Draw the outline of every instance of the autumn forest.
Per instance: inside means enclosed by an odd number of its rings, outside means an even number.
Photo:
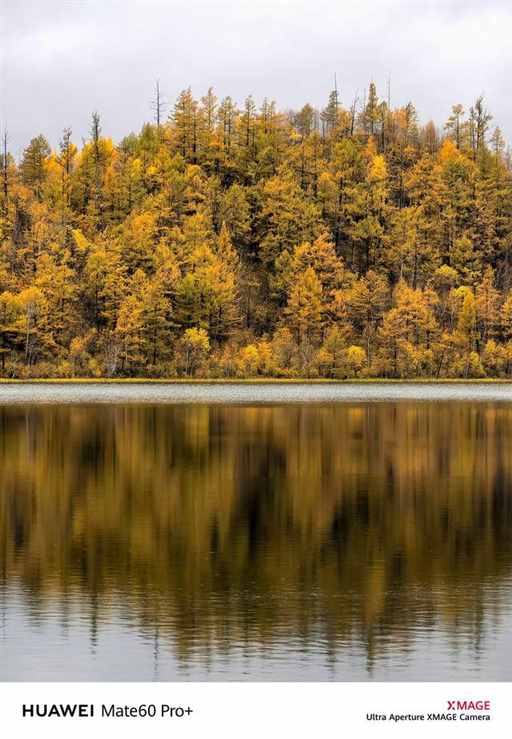
[[[229,97],[219,100],[212,89],[201,99],[184,89],[173,106],[165,106],[157,84],[153,104],[154,119],[116,144],[106,136],[99,113],[92,113],[89,136],[78,148],[68,128],[54,151],[42,133],[31,139],[18,161],[10,154],[8,132],[2,140],[0,210],[0,376],[11,378],[64,377],[367,378],[455,378],[508,377],[512,375],[512,162],[501,133],[481,96],[466,110],[456,103],[444,125],[421,121],[412,103],[397,108],[371,84],[363,96],[346,105],[336,88],[320,111],[307,104],[298,111],[281,111],[266,98],[259,108],[250,95],[240,107]]]

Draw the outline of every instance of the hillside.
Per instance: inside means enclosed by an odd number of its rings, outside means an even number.
[[[512,372],[512,171],[504,140],[480,97],[467,113],[456,104],[444,127],[420,123],[413,104],[393,110],[371,84],[363,101],[344,107],[334,90],[322,112],[307,105],[297,112],[281,112],[267,99],[258,109],[250,96],[239,110],[232,99],[217,100],[212,90],[198,101],[185,89],[167,119],[158,98],[154,121],[116,144],[103,135],[99,114],[93,113],[89,139],[78,149],[68,128],[55,152],[41,134],[31,140],[18,163],[9,153],[6,137],[1,158],[0,231],[0,374],[4,377],[399,377],[506,377]]]

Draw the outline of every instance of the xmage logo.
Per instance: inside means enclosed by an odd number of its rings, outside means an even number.
[[[447,711],[466,711],[470,710],[481,711],[491,711],[491,704],[490,700],[463,700],[465,701],[457,700],[448,700],[447,705]]]

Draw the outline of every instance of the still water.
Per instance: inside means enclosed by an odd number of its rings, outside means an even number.
[[[0,386],[0,680],[512,680],[512,386],[242,386],[5,386]]]

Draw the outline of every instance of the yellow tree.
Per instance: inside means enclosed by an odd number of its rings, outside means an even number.
[[[322,287],[321,283],[312,267],[308,267],[305,271],[298,275],[295,283],[290,291],[284,314],[286,321],[286,325],[293,332],[301,354],[301,364],[304,369],[312,357],[312,351],[322,333]]]

